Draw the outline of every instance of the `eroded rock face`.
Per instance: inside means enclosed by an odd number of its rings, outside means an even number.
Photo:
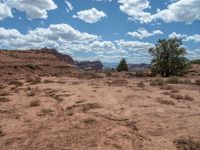
[[[72,57],[66,54],[60,53],[55,49],[52,49],[45,48],[41,49],[41,51],[46,52],[52,53],[54,55],[61,61],[62,61],[68,64],[72,64],[73,66],[74,62],[74,61]]]
[[[75,62],[75,66],[76,64],[80,69],[93,70],[98,71],[99,70],[103,70],[103,64],[99,61],[89,62],[91,61],[83,61],[81,62]]]

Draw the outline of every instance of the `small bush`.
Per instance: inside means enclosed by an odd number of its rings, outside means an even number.
[[[34,100],[30,102],[30,107],[36,107],[40,105],[40,101],[38,100]]]
[[[36,94],[35,92],[31,92],[26,95],[30,97],[37,95]]]
[[[200,141],[196,141],[189,139],[177,139],[179,140],[175,140],[174,143],[175,143],[178,150],[200,150]]]
[[[42,82],[48,84],[49,83],[53,83],[54,81],[46,79]]]
[[[144,72],[145,71],[136,71],[135,74],[136,77],[145,77]]]
[[[0,97],[0,102],[9,102],[11,100],[9,98],[5,97]]]
[[[10,94],[7,92],[2,92],[1,91],[0,96],[8,96]]]
[[[23,83],[19,81],[15,80],[13,80],[9,82],[8,85],[23,86]]]
[[[167,81],[167,83],[172,84],[179,84],[180,82],[179,78],[177,77],[172,77],[174,78],[169,78]]]
[[[190,95],[185,95],[184,99],[186,100],[193,101],[194,100],[193,97],[189,96]]]
[[[164,86],[166,84],[164,80],[162,79],[157,79],[153,81],[151,83],[150,81],[150,86]]]
[[[106,77],[111,77],[112,75],[112,73],[108,71],[105,72]]]
[[[27,65],[26,63],[26,67],[32,70],[34,70],[38,67],[36,65],[32,63],[28,63]]]
[[[196,79],[198,80],[195,80],[195,84],[198,85],[200,85],[200,79]]]
[[[170,97],[174,99],[181,100],[179,99],[184,99],[184,97],[182,95],[178,94],[170,94]]]

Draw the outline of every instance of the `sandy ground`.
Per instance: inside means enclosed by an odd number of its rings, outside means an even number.
[[[164,86],[151,86],[150,83],[151,78],[140,78],[126,79],[118,78],[86,79],[81,79],[65,77],[44,77],[33,82],[31,79],[23,79],[0,83],[0,149],[3,150],[92,150],[147,150],[173,150],[177,149],[175,141],[179,139],[183,139],[200,140],[200,86],[188,84],[180,84]],[[185,96],[190,98],[183,98]]]

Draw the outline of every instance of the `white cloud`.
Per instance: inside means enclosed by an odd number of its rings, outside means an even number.
[[[100,11],[95,8],[92,8],[88,10],[84,10],[76,13],[78,14],[76,15],[74,15],[73,18],[79,18],[79,19],[84,21],[88,23],[95,23],[101,20],[103,18],[108,16],[102,11]]]
[[[169,37],[170,38],[176,38],[174,37],[178,38],[183,39],[184,42],[187,42],[192,41],[197,43],[200,42],[200,35],[198,34],[190,35],[190,36],[185,34],[181,34],[174,32],[170,34]]]
[[[81,32],[71,27],[70,25],[66,24],[59,24],[53,25],[53,24],[46,28],[37,28],[34,30],[29,30],[27,34],[23,34],[18,31],[15,29],[10,29],[0,28],[0,38],[1,48],[7,47],[13,49],[24,49],[48,47],[52,47],[62,49],[70,49],[74,48],[74,50],[78,50],[85,45],[87,48],[89,43],[97,40],[101,40],[101,37],[92,34]]]
[[[120,50],[136,51],[148,51],[149,48],[154,47],[154,44],[148,42],[132,41],[119,40],[115,41],[115,42]]]
[[[101,41],[103,42],[99,41],[95,41],[89,45],[89,48],[90,46],[91,50],[102,51],[107,50],[105,51],[116,50],[116,48],[114,44],[110,41]]]
[[[65,0],[65,2],[67,6],[67,8],[66,9],[68,13],[74,9],[73,6],[69,1]]]
[[[129,35],[133,37],[135,37],[141,39],[148,37],[150,37],[156,35],[162,34],[164,33],[160,30],[153,30],[153,32],[151,33],[146,30],[147,29],[141,28],[139,29],[135,32],[128,32],[127,35]]]
[[[12,17],[12,12],[10,7],[9,7],[5,4],[0,2],[0,21],[3,20],[8,17]]]
[[[200,35],[199,34],[196,34],[189,36],[183,41],[193,41],[197,43],[200,42]]]
[[[143,11],[145,10],[151,7],[150,6],[150,5],[148,0],[118,0],[118,3],[122,4],[120,6],[120,10],[128,15],[129,15],[129,19],[135,20],[136,21],[140,21],[140,23],[147,23],[152,21],[151,14],[147,12]]]
[[[165,22],[169,23],[170,22],[183,22],[190,23],[196,20],[200,20],[200,0],[178,0],[180,1],[175,1],[175,2],[170,4],[167,9],[162,10],[157,13],[158,14],[153,15],[153,19],[155,20],[157,19],[161,19]]]
[[[188,36],[184,34],[179,34],[175,32],[174,32],[170,34],[169,37],[170,38],[176,38],[174,37],[181,39],[185,38],[186,37]]]
[[[200,0],[177,0],[171,1],[171,2],[167,7],[166,9],[161,10],[158,8],[155,14],[151,14],[150,12],[147,12],[147,9],[151,7],[150,4],[149,0],[118,0],[118,3],[120,3],[120,10],[125,13],[129,16],[128,19],[130,21],[138,21],[141,23],[147,23],[158,20],[163,20],[163,21],[168,23],[173,22],[182,22],[191,23],[196,20],[200,20]]]
[[[2,1],[4,2],[0,4],[0,20],[2,20],[6,18],[7,17],[12,17],[12,14],[11,9],[16,8],[18,11],[25,12],[28,18],[30,19],[39,18],[46,19],[48,17],[47,12],[48,11],[53,10],[57,8],[57,6],[54,2],[53,0],[19,0],[5,0],[7,1]]]

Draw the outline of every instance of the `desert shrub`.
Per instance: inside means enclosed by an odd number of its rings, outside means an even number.
[[[2,92],[1,91],[0,96],[8,96],[10,94],[7,92]]]
[[[167,81],[167,83],[172,84],[177,84],[181,83],[178,77],[172,77],[171,79],[170,77]]]
[[[164,80],[162,79],[155,79],[157,80],[152,80],[154,81],[150,82],[150,86],[164,86],[166,84]]]
[[[171,98],[179,100],[181,99],[185,99],[184,98],[183,96],[179,94],[175,94],[171,93],[170,96]]]
[[[0,102],[9,102],[11,100],[9,98],[5,97],[0,97]]]
[[[145,85],[143,81],[141,81],[137,83],[137,86],[143,88],[145,87]]]
[[[144,76],[144,71],[135,71],[135,76],[138,77],[144,77],[145,75]]]
[[[190,63],[188,59],[185,57],[186,53],[186,49],[180,45],[182,45],[182,43],[181,39],[174,38],[166,40],[167,39],[160,40],[159,38],[158,42],[154,48],[150,48],[149,51],[153,58],[151,65],[151,70],[153,74],[159,74],[164,77],[175,76],[179,76],[183,75],[187,72],[190,67]]]
[[[195,99],[189,95],[185,95],[184,99],[186,100],[193,101]]]
[[[200,150],[200,141],[196,141],[189,139],[177,139],[179,140],[175,140],[174,143],[175,143],[178,150]]]
[[[29,84],[33,85],[41,83],[41,78],[40,77],[30,78],[32,77],[27,77],[26,80],[26,82],[31,83]]]
[[[195,80],[195,84],[198,85],[200,85],[200,79],[196,79],[198,80]]]
[[[21,82],[16,80],[12,80],[7,84],[9,85],[22,86],[24,84]]]
[[[26,67],[32,70],[35,70],[37,67],[38,66],[33,63],[29,63],[25,65]]]
[[[191,80],[187,79],[186,79],[182,81],[181,80],[182,84],[191,84],[192,83]]]
[[[47,79],[46,79],[42,82],[45,83],[53,83],[54,81]]]
[[[40,101],[38,100],[34,100],[30,102],[30,107],[36,107],[40,105]]]
[[[125,59],[123,58],[120,62],[118,66],[117,67],[117,71],[120,72],[124,71],[128,71],[128,66]]]
[[[26,95],[30,97],[37,95],[36,94],[35,92],[31,92]]]
[[[164,85],[163,87],[162,85],[160,89],[163,90],[173,90],[174,89],[173,86],[169,85]]]
[[[108,71],[105,72],[106,77],[111,77],[112,76],[112,72]]]

